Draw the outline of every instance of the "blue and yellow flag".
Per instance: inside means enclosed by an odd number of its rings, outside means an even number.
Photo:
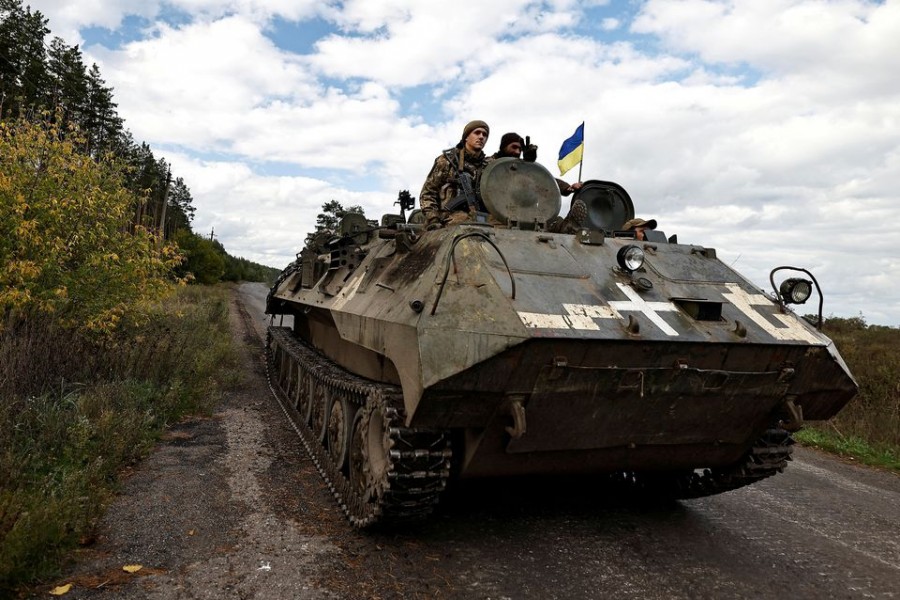
[[[564,175],[569,170],[577,164],[582,161],[584,145],[584,121],[575,131],[572,136],[564,141],[560,149],[558,163],[560,171],[560,175]]]

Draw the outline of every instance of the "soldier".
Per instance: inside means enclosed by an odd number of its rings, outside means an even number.
[[[530,138],[524,139],[516,133],[512,132],[502,135],[499,150],[490,157],[492,159],[507,157],[514,158],[522,158],[527,162],[536,162],[538,146],[530,143]],[[582,183],[578,182],[570,184],[563,180],[557,178],[556,181],[562,196],[568,196],[582,187]]]
[[[635,233],[635,239],[640,241],[645,239],[645,230],[655,230],[657,226],[656,220],[652,219],[648,221],[640,218],[634,218],[625,223],[622,228],[623,231],[629,231],[633,230]]]
[[[494,159],[507,157],[510,158],[522,158],[524,150],[524,161],[533,163],[536,159],[537,146],[529,143],[515,132],[510,132],[504,134],[501,138],[499,149],[489,158]]]
[[[530,138],[523,138],[515,132],[504,133],[501,139],[498,151],[488,158],[488,162],[501,158],[522,158],[524,153],[524,162],[535,162],[537,157],[537,146],[530,143]],[[587,208],[582,200],[574,200],[566,217],[554,217],[547,222],[547,231],[558,233],[574,233],[584,227],[587,221]],[[561,179],[556,179],[561,195],[568,196],[582,187],[582,183],[569,184]]]
[[[524,139],[516,133],[512,132],[502,135],[498,152],[491,156],[489,160],[506,157],[520,158],[524,152],[524,161],[529,162],[536,162],[538,146],[530,143],[530,138]],[[587,221],[587,208],[584,202],[578,198],[571,203],[569,212],[565,218],[555,217],[549,220],[547,224],[547,230],[556,233],[574,233],[584,227]],[[555,180],[562,196],[568,196],[582,187],[582,182],[577,182],[571,185],[563,180],[556,178]]]
[[[420,193],[420,205],[426,221],[426,228],[430,230],[439,228],[450,219],[461,221],[473,211],[486,211],[480,200],[475,194],[475,180],[488,161],[483,151],[489,134],[489,126],[484,121],[475,120],[468,123],[464,128],[460,142],[453,148],[445,150],[437,157]]]

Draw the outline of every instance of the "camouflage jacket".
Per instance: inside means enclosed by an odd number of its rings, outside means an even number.
[[[448,216],[444,206],[460,192],[458,184],[457,166],[459,150],[454,147],[445,151],[435,159],[434,164],[424,184],[419,197],[420,205],[427,222]],[[463,169],[467,173],[472,176],[473,181],[477,181],[481,172],[487,163],[487,159],[482,151],[474,155],[466,152]],[[452,163],[448,155],[454,158]]]

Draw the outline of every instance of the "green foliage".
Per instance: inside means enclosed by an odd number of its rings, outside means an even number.
[[[856,334],[867,331],[868,326],[863,315],[855,317],[840,317],[830,316],[825,319],[823,329],[830,337]]]
[[[187,231],[181,231],[176,234],[176,242],[186,257],[186,261],[176,268],[176,272],[184,279],[203,284],[211,284],[219,282],[225,273],[225,260],[214,242]]]
[[[228,291],[214,288],[183,287],[163,303],[152,306],[147,321],[137,322],[126,319],[115,333],[98,339],[58,328],[51,321],[32,321],[15,331],[0,332],[0,432],[0,534],[0,598],[23,584],[54,575],[63,557],[92,526],[112,492],[120,469],[145,454],[164,427],[188,413],[205,412],[219,400],[224,386],[235,384],[235,356],[228,324]]]
[[[34,12],[20,0],[0,0],[0,121],[39,120],[42,115],[54,125],[54,135],[68,138],[73,150],[102,164],[110,162],[108,156],[115,156],[122,164],[118,167],[122,179],[121,186],[131,194],[126,217],[132,231],[143,230],[145,236],[152,234],[171,241],[180,232],[190,232],[195,210],[190,190],[182,178],[173,176],[166,160],[155,156],[147,143],[136,144],[118,114],[112,88],[106,85],[96,64],[87,69],[79,46],[70,46],[56,36],[47,47],[43,41],[50,32],[47,19],[38,11]],[[208,282],[239,279],[264,280],[267,268],[233,257],[221,250],[223,264],[201,247],[196,258],[202,265],[198,278]]]
[[[273,282],[280,272],[278,269],[255,263],[240,257],[234,257],[225,254],[226,268],[223,280],[236,282],[243,281],[264,282],[269,283]]]
[[[225,252],[224,247],[216,241],[212,241],[182,229],[176,235],[176,241],[180,250],[187,258],[176,270],[179,276],[186,280],[204,284],[212,284],[221,281],[251,281],[270,282],[279,274],[277,269],[254,263],[246,259],[233,257]]]
[[[895,460],[900,449],[900,352],[900,328],[872,325],[867,325],[863,316],[849,318],[828,317],[822,331],[832,339],[859,384],[859,393],[840,413],[825,424],[812,424],[812,431],[830,441],[816,441],[818,445],[849,453],[860,446],[859,441],[871,450],[852,452],[859,458],[888,453],[893,459],[881,457],[879,465]]]
[[[900,471],[900,449],[884,445],[874,446],[857,436],[846,436],[824,425],[806,428],[796,433],[794,437],[803,444],[819,448],[826,451],[851,458],[865,464]]]
[[[322,211],[317,217],[316,231],[328,230],[332,231],[336,230],[340,221],[341,217],[348,213],[365,214],[361,206],[352,206],[345,209],[337,200],[332,200],[323,204]]]
[[[50,87],[49,75],[47,71],[47,54],[44,44],[44,38],[50,31],[47,27],[47,21],[39,11],[32,12],[30,7],[23,7],[21,0],[0,0],[0,73],[0,95],[3,99],[3,103],[1,116],[15,117],[26,114],[30,109],[39,108],[45,105],[44,96]]]
[[[111,158],[95,161],[77,149],[78,137],[71,132],[61,132],[56,125],[42,125],[21,120],[13,123],[0,123],[0,315],[54,315],[60,322],[93,330],[110,331],[135,303],[156,298],[167,289],[169,272],[181,260],[172,246],[163,244],[146,229],[130,227],[130,214],[136,198],[123,186],[123,166]]]
[[[309,245],[318,233],[325,231],[328,232],[333,232],[337,230],[341,219],[345,214],[352,213],[365,215],[363,208],[357,205],[352,206],[345,209],[339,201],[332,200],[322,204],[322,211],[317,217],[316,229],[306,237],[305,245]]]
[[[54,115],[58,125],[64,128],[73,125],[86,133],[83,140],[85,152],[95,157],[120,147],[124,137],[123,123],[116,113],[112,92],[102,79],[97,64],[87,70],[79,46],[69,46],[60,38],[54,37],[47,48],[44,41],[50,31],[47,19],[38,11],[33,12],[19,0],[1,0],[0,5],[0,97],[0,116],[9,119],[33,116],[45,111]]]
[[[0,0],[0,119],[14,121],[20,118],[35,119],[41,114],[49,115],[59,131],[77,130],[82,133],[74,142],[79,152],[98,160],[110,153],[124,160],[131,168],[125,179],[125,187],[135,195],[131,214],[132,224],[160,233],[167,240],[180,228],[189,228],[193,213],[189,191],[179,177],[170,187],[171,173],[166,161],[155,157],[147,144],[136,145],[117,113],[112,89],[106,85],[96,64],[87,69],[78,46],[69,46],[57,36],[45,47],[44,37],[51,32],[42,14],[22,5],[22,0]]]

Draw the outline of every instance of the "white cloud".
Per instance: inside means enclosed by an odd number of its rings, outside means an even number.
[[[602,30],[607,31],[613,31],[617,29],[621,26],[620,20],[615,18],[604,18],[601,22],[600,26]]]
[[[335,186],[329,182],[307,177],[267,176],[257,175],[247,163],[200,161],[186,155],[168,154],[167,158],[175,171],[187,181],[197,183],[190,187],[197,213],[193,229],[203,236],[214,233],[230,253],[253,261],[280,267],[286,266],[302,248],[305,237],[315,226],[316,218],[324,203],[337,199],[346,207],[360,204],[371,219],[391,210],[397,194],[355,192]]]
[[[630,3],[500,0],[489,3],[464,1],[451,6],[403,0],[351,0],[341,3],[187,0],[168,3],[38,1],[52,28],[96,24],[114,27],[129,13],[160,20],[173,6],[196,17],[175,25],[156,20],[144,36],[118,48],[83,47],[88,61],[97,60],[130,130],[174,164],[196,197],[198,232],[215,228],[229,252],[280,267],[293,256],[326,200],[365,205],[370,217],[392,210],[397,190],[409,188],[415,196],[437,152],[457,141],[464,123],[478,117],[491,123],[490,152],[506,130],[528,135],[540,146],[539,159],[554,172],[558,146],[583,120],[587,123],[584,177],[618,181],[630,191],[640,216],[658,218],[663,229],[684,241],[711,246],[757,284],[768,287],[768,269],[785,262],[813,269],[826,291],[826,311],[851,316],[863,312],[870,322],[900,324],[900,259],[891,225],[900,219],[900,82],[893,63],[900,52],[900,3],[856,0],[648,1],[637,4],[637,17],[629,21]],[[307,18],[317,17],[305,55],[275,45],[276,16],[303,28]],[[281,178],[260,175],[269,160],[296,174]],[[601,19],[585,21],[586,6],[594,6]]]
[[[690,0],[675,3],[662,0],[648,0],[631,28],[635,32],[657,35],[672,49],[678,52],[696,54],[707,63],[747,64],[768,74],[785,77],[795,77],[812,91],[829,96],[847,92],[847,86],[853,86],[852,94],[859,94],[864,86],[869,94],[879,91],[895,94],[900,90],[900,83],[894,78],[883,78],[879,75],[900,51],[900,6],[895,2],[874,2],[863,0],[757,0],[750,2],[711,0]]]
[[[289,21],[297,21],[315,15],[321,10],[327,10],[328,4],[326,0],[233,0],[229,1],[215,0],[42,0],[38,2],[25,2],[51,18],[50,26],[54,35],[64,38],[69,45],[80,44],[83,40],[80,30],[86,27],[99,27],[111,30],[119,29],[126,17],[135,16],[152,21],[163,14],[175,11],[189,15],[199,21],[208,21],[239,14],[263,24],[276,16]]]
[[[474,57],[490,48],[497,37],[519,26],[516,0],[499,0],[488,3],[478,3],[478,10],[466,10],[465,2],[451,9],[440,3],[388,2],[370,2],[366,0],[349,1],[334,17],[350,35],[335,33],[316,43],[316,53],[311,58],[312,63],[329,77],[370,79],[388,86],[410,86],[458,79],[470,81],[482,75],[483,70],[466,68]]]
[[[240,17],[231,17],[208,23],[201,23],[176,29],[160,24],[152,37],[129,43],[121,51],[92,46],[86,50],[97,60],[106,79],[114,88],[121,113],[136,136],[152,142],[166,142],[209,149],[232,140],[243,132],[243,115],[248,111],[274,98],[293,97],[308,101],[318,97],[319,84],[305,72],[300,61],[276,48],[254,23]]]

